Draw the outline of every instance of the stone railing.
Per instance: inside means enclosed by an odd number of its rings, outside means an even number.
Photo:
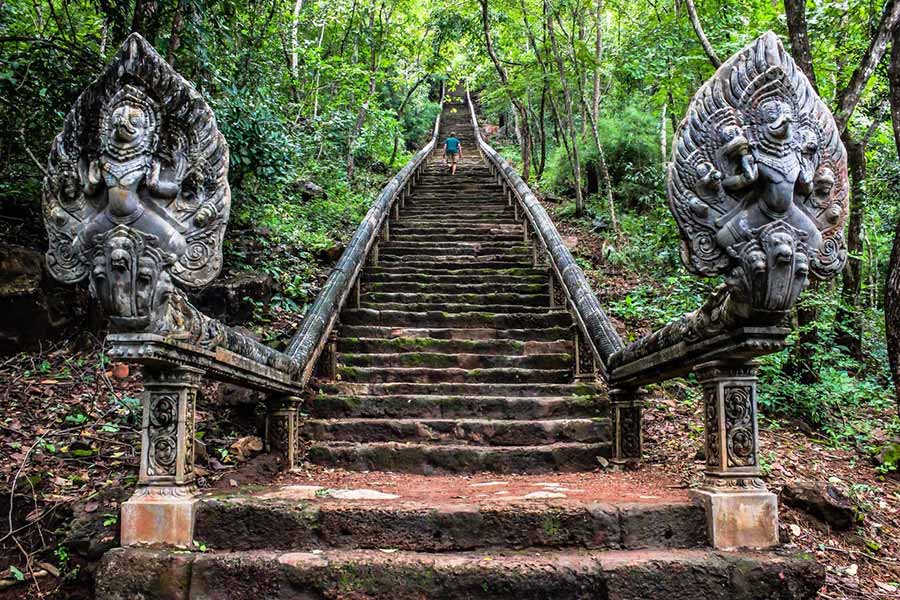
[[[138,490],[122,507],[122,544],[157,543],[190,547],[193,537],[194,508],[195,400],[203,377],[229,382],[267,394],[266,447],[280,456],[285,469],[293,468],[297,457],[300,395],[367,258],[377,260],[378,237],[388,237],[389,216],[404,201],[436,143],[437,123],[430,142],[387,184],[362,223],[286,353],[279,352],[204,314],[190,303],[184,289],[201,287],[216,278],[222,268],[222,244],[229,215],[228,146],[206,101],[138,34],[129,35],[105,72],[83,92],[67,116],[50,152],[43,194],[43,213],[49,240],[47,267],[60,282],[75,283],[85,280],[110,318],[109,355],[118,360],[142,366],[144,388]]]
[[[320,357],[324,353],[322,369],[326,376],[334,377],[335,369],[334,339],[331,333],[341,310],[349,299],[357,309],[361,298],[358,277],[367,260],[377,263],[379,240],[390,241],[390,219],[397,217],[410,193],[411,188],[420,177],[427,164],[427,159],[436,147],[440,126],[440,112],[434,126],[431,139],[414,156],[385,186],[350,240],[348,245],[304,319],[299,330],[292,339],[286,351],[298,368],[297,382],[304,387],[311,377]]]

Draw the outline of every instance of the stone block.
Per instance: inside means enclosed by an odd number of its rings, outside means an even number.
[[[701,502],[706,511],[708,536],[710,545],[719,550],[748,549],[761,549],[777,546],[779,542],[777,497],[769,491],[725,491],[701,489],[692,492],[693,496]]]
[[[187,547],[192,547],[196,508],[196,499],[191,495],[181,493],[169,495],[152,491],[138,490],[133,497],[122,505],[121,524],[121,539],[123,546],[144,545],[161,545]]]

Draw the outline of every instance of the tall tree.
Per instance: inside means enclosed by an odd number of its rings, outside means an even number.
[[[888,355],[898,403],[900,407],[900,220],[898,218],[888,267],[884,295],[885,326]],[[896,26],[893,30],[891,55],[889,69],[890,101],[891,119],[895,144],[898,156],[900,159],[900,26]]]
[[[527,182],[530,176],[531,156],[530,158],[531,138],[527,108],[523,102],[511,91],[509,78],[505,68],[499,58],[494,46],[491,33],[488,0],[480,0],[481,8],[481,18],[486,49],[504,88],[518,115],[518,129],[517,133],[521,140],[522,164],[522,179]]]
[[[722,63],[707,37],[704,31],[695,7],[693,0],[684,0],[692,26],[707,56],[714,67],[718,68]]]

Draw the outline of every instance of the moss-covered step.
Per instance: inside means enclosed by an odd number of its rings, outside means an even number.
[[[539,473],[588,471],[597,468],[599,457],[610,458],[610,444],[560,443],[535,446],[495,446],[443,445],[423,443],[373,442],[366,443],[346,442],[317,442],[308,447],[306,459],[315,464],[357,470],[372,470],[422,474],[491,472],[498,473]]]
[[[571,380],[571,370],[565,369],[499,368],[466,369],[462,368],[394,367],[359,367],[340,365],[337,369],[338,379],[349,382],[381,383],[386,382],[419,382],[424,383],[447,382],[497,383],[562,383]]]
[[[421,382],[402,382],[370,383],[338,381],[339,382],[319,382],[318,387],[322,392],[329,394],[382,396],[399,395],[447,395],[513,397],[580,397],[584,398],[605,397],[607,392],[604,387],[588,383],[499,383],[445,382],[429,383]]]
[[[341,366],[362,367],[420,367],[434,369],[527,369],[564,370],[572,368],[573,355],[564,353],[524,354],[514,355],[456,353],[423,352],[404,352],[400,353],[340,353],[338,361]]]
[[[384,396],[319,394],[303,405],[303,412],[311,418],[335,419],[340,418],[448,418],[459,419],[468,418],[517,419],[590,418],[608,413],[608,403],[605,395],[594,397],[579,396],[561,397],[546,396],[528,397],[430,395],[388,395]]]
[[[306,439],[319,442],[338,441],[365,443],[370,442],[406,442],[484,446],[535,446],[558,443],[610,443],[610,424],[608,419],[570,418],[561,419],[529,420],[517,419],[505,420],[467,418],[445,419],[347,418],[336,419],[308,419],[303,424],[301,435]]]
[[[558,353],[571,353],[574,342],[564,339],[549,341],[521,341],[513,339],[486,339],[480,340],[458,339],[438,339],[430,337],[397,337],[392,339],[347,337],[338,337],[337,350],[343,353],[387,353],[410,352],[461,353],[467,354],[516,355]]]

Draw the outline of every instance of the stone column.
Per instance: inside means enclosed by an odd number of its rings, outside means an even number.
[[[159,368],[144,367],[144,387],[140,470],[138,488],[132,497],[122,505],[122,545],[149,544],[161,544],[190,547],[193,540],[194,508],[194,479],[195,401],[203,372],[192,367]]]
[[[613,446],[611,463],[629,467],[635,467],[639,465],[642,459],[642,417],[643,399],[640,391],[635,389],[626,389],[614,388],[609,390],[610,412],[612,430]]]
[[[750,548],[765,548],[778,545],[777,497],[766,489],[759,470],[757,418],[757,363],[750,361],[715,361],[696,366],[695,372],[703,389],[706,456],[705,480],[703,486],[693,493],[705,504],[710,542],[717,549]]]
[[[269,403],[266,424],[266,444],[268,452],[281,454],[285,470],[291,470],[296,467],[299,450],[299,421],[298,410],[301,403],[301,398],[294,396],[285,396],[273,400]]]

